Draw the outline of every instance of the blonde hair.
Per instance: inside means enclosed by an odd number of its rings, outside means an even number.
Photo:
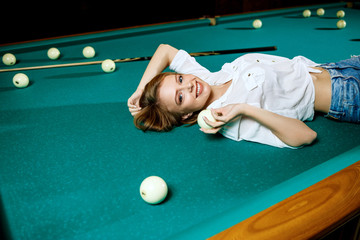
[[[134,123],[136,127],[144,131],[151,130],[160,132],[163,131],[170,131],[175,127],[184,124],[192,124],[196,123],[198,113],[195,113],[187,119],[183,119],[182,114],[178,113],[171,112],[167,110],[166,106],[164,106],[158,101],[159,89],[160,86],[165,77],[171,75],[175,75],[177,73],[166,72],[160,74],[156,76],[146,85],[143,93],[140,99],[139,104],[142,110],[134,116]]]

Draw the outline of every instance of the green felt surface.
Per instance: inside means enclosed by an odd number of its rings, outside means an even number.
[[[197,126],[178,128],[168,133],[141,132],[134,127],[126,105],[127,99],[135,89],[148,62],[117,64],[117,70],[110,74],[103,73],[99,65],[57,69],[38,70],[27,72],[32,85],[24,89],[15,89],[10,80],[15,73],[0,73],[0,195],[2,223],[12,239],[160,239],[173,238],[194,239],[208,237],[230,224],[247,216],[247,212],[254,214],[268,205],[280,201],[287,196],[279,194],[283,188],[286,194],[292,194],[359,160],[360,125],[331,121],[320,115],[307,124],[318,133],[318,140],[312,145],[299,150],[281,149],[249,142],[237,142],[218,136],[209,136],[200,132]],[[248,29],[255,15],[243,15],[219,19],[219,25],[209,28],[206,21],[171,24],[24,44],[0,48],[0,52],[14,52],[19,60],[16,67],[82,61],[81,52],[86,45],[93,45],[97,52],[94,60],[151,55],[160,43],[167,43],[191,52],[209,50],[254,47],[277,45],[279,50],[268,53],[288,57],[304,55],[317,62],[335,61],[359,53],[359,42],[350,40],[359,38],[360,15],[358,9],[346,9],[347,29],[334,30],[337,20],[332,18],[341,5],[329,5],[324,18],[315,17],[308,19],[299,18],[302,8],[263,13],[263,28],[256,30]],[[155,206],[148,205],[140,198],[139,187],[142,180],[151,175],[161,176],[168,184],[170,191],[165,203]],[[213,71],[219,70],[223,63],[235,59],[238,54],[198,58],[199,62]],[[45,50],[50,46],[58,46],[63,56],[57,61],[48,61]],[[355,153],[344,155],[345,161],[338,156],[355,148]],[[242,209],[238,206],[251,206]]]

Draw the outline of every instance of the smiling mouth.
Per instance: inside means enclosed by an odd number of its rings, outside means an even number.
[[[200,96],[203,90],[203,88],[202,84],[201,84],[198,82],[196,82],[196,98]]]

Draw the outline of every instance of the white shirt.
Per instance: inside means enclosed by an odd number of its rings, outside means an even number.
[[[298,56],[292,59],[270,55],[262,54],[247,54],[240,57],[230,63],[225,63],[220,71],[216,72],[211,72],[196,62],[195,58],[191,57],[187,52],[180,50],[174,58],[170,66],[170,69],[182,74],[191,74],[196,76],[211,85],[220,85],[232,80],[231,84],[223,96],[211,103],[207,108],[218,108],[235,103],[246,103],[275,113],[284,116],[301,120],[301,121],[312,120],[314,115],[314,104],[315,94],[314,87],[311,76],[308,72],[322,72],[311,67],[319,65],[314,62],[302,56]],[[257,122],[248,118],[241,118],[227,124],[219,132],[226,137],[237,141],[246,140],[270,145],[278,147],[290,147],[277,138],[270,130]]]

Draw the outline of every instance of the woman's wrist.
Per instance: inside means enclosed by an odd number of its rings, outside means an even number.
[[[146,87],[142,86],[139,85],[136,90],[136,91],[140,91],[143,92],[145,88]]]
[[[238,104],[237,105],[237,110],[238,116],[242,115],[243,116],[247,116],[248,111],[248,107],[249,105],[245,103],[240,103]]]

